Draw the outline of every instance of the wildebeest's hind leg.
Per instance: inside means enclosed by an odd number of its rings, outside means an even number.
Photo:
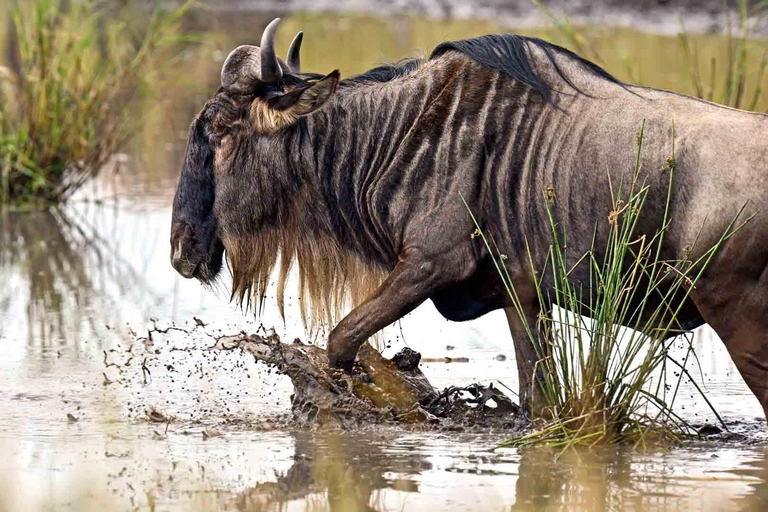
[[[436,257],[428,257],[420,250],[406,250],[401,254],[399,262],[377,290],[373,294],[341,320],[330,333],[328,345],[328,353],[331,367],[350,370],[360,347],[368,338],[383,328],[410,312],[427,299],[437,289],[444,284],[466,277],[456,273],[455,261],[463,262],[460,272],[464,273],[473,271],[466,258],[455,258],[456,253],[461,249],[457,248]]]
[[[729,282],[727,287],[717,286],[710,289],[704,284],[699,284],[693,298],[704,319],[715,331],[724,343],[734,363],[750,389],[762,405],[764,412],[768,418],[768,286],[763,282],[753,279],[746,283]]]
[[[536,367],[538,356],[530,336],[541,336],[538,319],[540,314],[549,314],[541,311],[537,303],[523,306],[523,313],[531,334],[527,331],[520,315],[514,307],[504,308],[514,345],[519,382],[519,395],[520,405],[530,412],[533,403],[538,402],[539,388],[534,386],[534,371],[539,371]]]

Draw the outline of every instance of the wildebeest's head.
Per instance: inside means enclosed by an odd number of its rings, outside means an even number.
[[[225,244],[241,235],[253,236],[252,231],[263,221],[253,218],[266,201],[275,201],[267,194],[254,194],[244,181],[268,181],[270,153],[286,152],[286,147],[280,148],[280,133],[302,117],[320,108],[335,91],[339,80],[339,72],[335,71],[324,77],[317,75],[299,75],[299,54],[303,33],[298,34],[289,47],[287,62],[276,57],[274,45],[274,34],[280,18],[267,25],[259,47],[244,45],[233,50],[225,61],[221,73],[221,87],[194,120],[190,129],[187,151],[174,201],[171,231],[171,261],[174,268],[185,278],[195,277],[208,285],[221,270]],[[242,191],[240,214],[250,214],[248,220],[226,221],[237,214],[231,200],[237,191]],[[228,204],[222,204],[218,197],[228,196]]]

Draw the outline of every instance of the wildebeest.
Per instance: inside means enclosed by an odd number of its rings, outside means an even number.
[[[219,89],[193,122],[174,205],[171,238],[172,265],[184,276],[210,283],[220,271],[225,252],[233,278],[233,299],[259,304],[273,268],[279,268],[278,299],[282,305],[287,274],[297,261],[304,304],[314,316],[326,314],[350,298],[356,306],[329,332],[328,351],[333,366],[349,369],[362,342],[430,298],[443,317],[455,321],[471,320],[495,309],[505,308],[515,343],[523,399],[529,392],[536,356],[481,240],[470,235],[476,230],[462,198],[503,252],[530,326],[541,312],[528,262],[527,241],[536,267],[542,268],[552,239],[542,191],[554,191],[571,255],[582,255],[593,245],[604,248],[612,206],[607,177],[633,173],[637,133],[646,120],[641,166],[650,193],[635,234],[652,236],[662,228],[669,177],[661,168],[673,152],[673,123],[675,171],[663,259],[678,259],[696,242],[696,253],[715,244],[744,203],[753,212],[768,200],[768,116],[740,111],[674,93],[622,83],[598,66],[561,47],[537,39],[511,35],[492,35],[440,44],[427,59],[411,59],[341,80],[337,70],[324,76],[299,71],[300,34],[290,48],[287,62],[276,57],[273,39],[278,19],[266,28],[260,46],[238,46],[224,62]],[[697,285],[679,319],[688,329],[709,322],[725,343],[738,369],[765,409],[768,405],[768,256],[766,216],[759,214],[723,247]]]

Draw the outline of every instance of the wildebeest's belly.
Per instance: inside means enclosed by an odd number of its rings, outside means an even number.
[[[433,294],[431,298],[436,308],[444,318],[453,321],[465,321],[475,319],[491,311],[512,305],[501,280],[495,270],[484,269],[468,279],[448,286]],[[677,333],[679,329],[686,331],[699,327],[705,323],[700,313],[693,302],[689,298],[683,304],[677,315],[677,323],[672,328],[673,333]],[[638,325],[644,325],[659,305],[651,298],[644,309],[644,314]],[[659,290],[660,296],[666,296],[666,290],[662,286]],[[636,304],[629,310],[636,311],[640,304]],[[670,320],[665,316],[665,323]],[[552,289],[545,284],[546,289]]]
[[[491,311],[505,307],[508,303],[507,295],[500,278],[496,275],[494,280],[489,279],[484,273],[479,272],[468,279],[448,286],[433,294],[431,298],[436,308],[444,318],[453,321],[463,321],[475,319]]]

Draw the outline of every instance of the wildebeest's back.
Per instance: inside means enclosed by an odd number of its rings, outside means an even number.
[[[444,247],[446,239],[463,245],[475,229],[460,198],[465,198],[487,234],[493,236],[513,275],[525,279],[530,273],[525,242],[531,246],[535,266],[542,269],[552,237],[544,197],[551,195],[560,226],[568,232],[569,254],[575,261],[590,249],[593,233],[597,230],[596,249],[605,248],[612,206],[611,184],[615,198],[623,178],[625,200],[633,173],[641,128],[645,122],[640,178],[650,191],[635,235],[651,238],[662,228],[673,148],[673,123],[675,132],[675,173],[672,190],[670,217],[676,221],[666,238],[663,258],[678,259],[694,241],[704,217],[689,202],[717,181],[709,176],[729,166],[711,158],[712,144],[702,146],[702,138],[724,149],[736,139],[755,142],[758,133],[765,133],[764,118],[730,110],[672,93],[607,84],[587,94],[562,94],[553,103],[546,103],[538,93],[499,72],[481,66],[461,55],[446,55],[456,67],[455,75],[414,125],[381,183],[387,184],[375,197],[398,215],[388,219],[393,229],[428,246]],[[437,295],[435,302],[447,317],[457,319],[473,318],[505,304],[506,295],[480,239],[474,239],[470,255],[480,263],[472,276]],[[715,242],[728,223],[713,225],[705,242]],[[731,211],[729,219],[739,211],[734,199],[714,206]]]

